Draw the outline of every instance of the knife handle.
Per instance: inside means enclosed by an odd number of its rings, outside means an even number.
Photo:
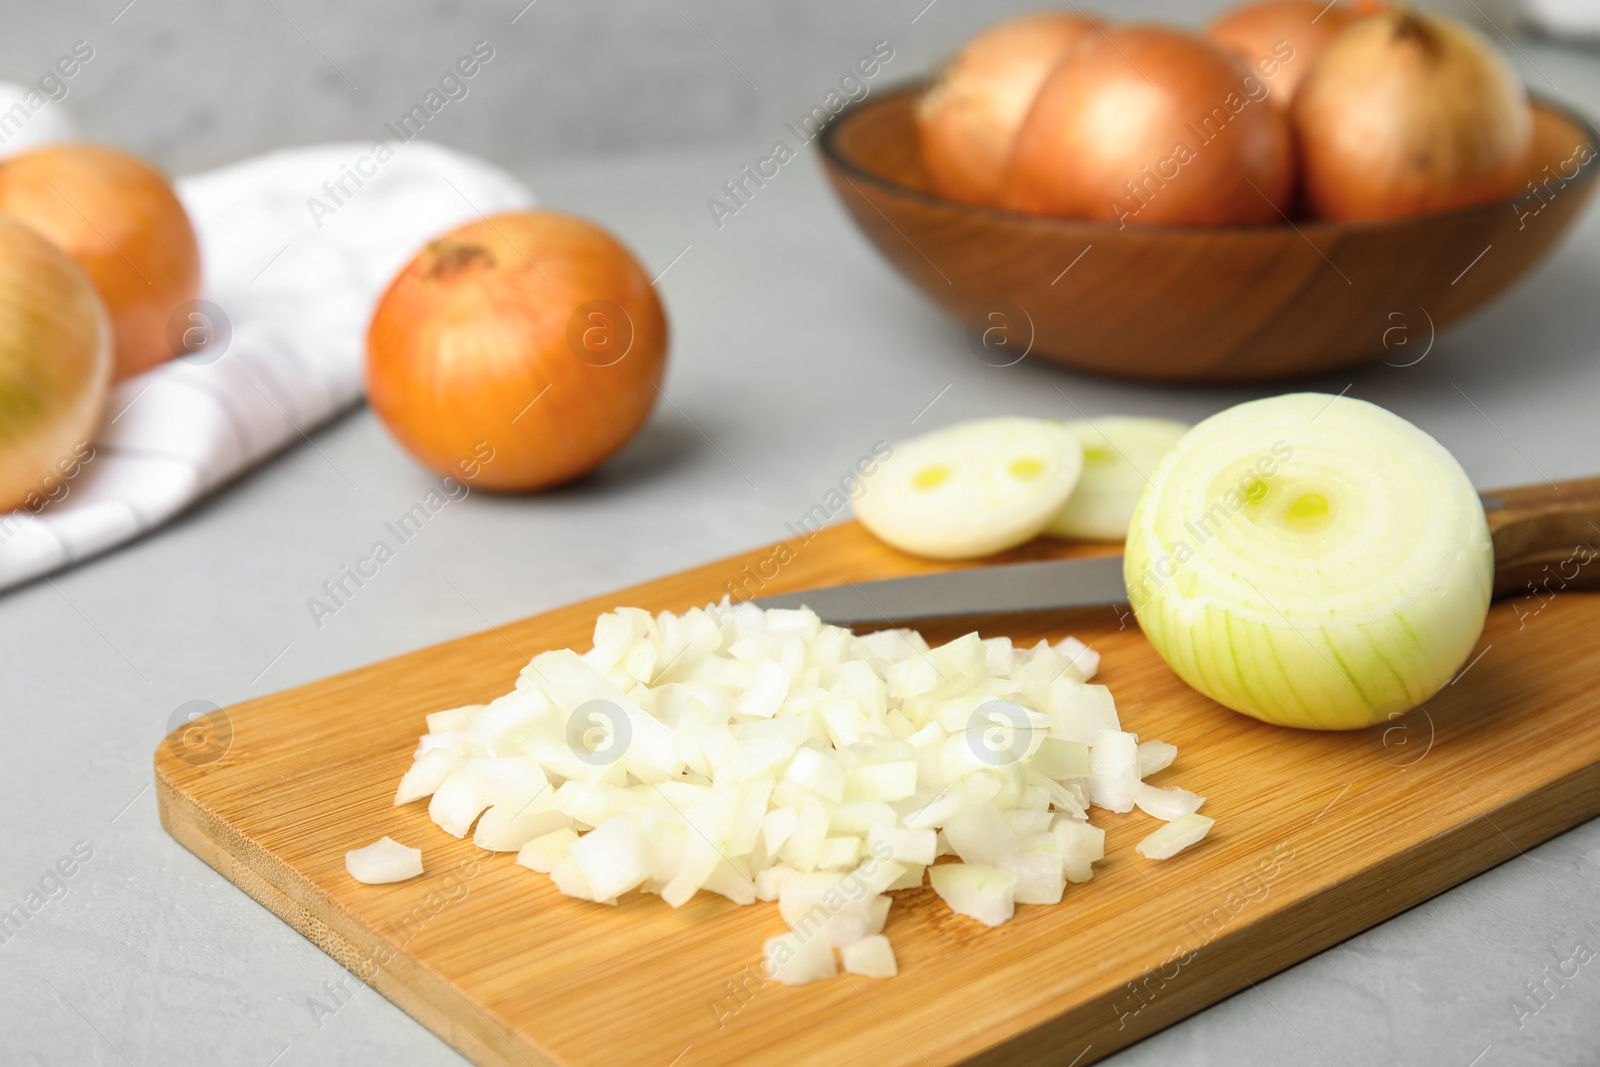
[[[1496,597],[1521,594],[1546,598],[1566,589],[1600,589],[1600,478],[1590,478],[1553,485],[1523,486],[1481,494],[1493,542],[1496,569],[1494,591]]]

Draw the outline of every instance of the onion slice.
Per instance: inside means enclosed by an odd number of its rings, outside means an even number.
[[[1051,520],[1044,533],[1052,537],[1123,542],[1139,499],[1161,459],[1186,433],[1190,426],[1173,420],[1124,416],[1107,416],[1066,422],[1063,426],[1077,438],[1084,451],[1083,475],[1060,511]]]
[[[964,558],[988,555],[1022,543],[1038,535],[1067,500],[1079,478],[1083,464],[1082,447],[1061,425],[1043,420],[1011,417],[972,421],[951,426],[900,444],[866,481],[864,494],[854,503],[857,517],[872,533],[893,546],[915,554],[935,558]]]

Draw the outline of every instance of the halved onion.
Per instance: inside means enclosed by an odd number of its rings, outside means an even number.
[[[1481,501],[1456,460],[1416,426],[1366,401],[1315,394],[1292,394],[1242,404],[1203,421],[1162,461],[1136,510],[1125,550],[1125,579],[1137,619],[1156,650],[1187,683],[1230,708],[1281,725],[1326,729],[1359,729],[1427,700],[1452,677],[1475,645],[1486,617],[1493,577],[1492,547]]]
[[[1038,419],[1007,417],[961,423],[904,442],[867,478],[863,495],[855,502],[856,517],[876,536],[903,551],[934,558],[982,557],[1018,545],[1038,535],[1062,506],[1077,483],[1083,464],[1082,449],[1074,436],[1058,424]]]
[[[1083,449],[1084,461],[1082,476],[1066,503],[1046,527],[1045,533],[1052,537],[1122,542],[1125,538],[1133,512],[1152,474],[1163,457],[1189,429],[1189,425],[1172,420],[1126,416],[1107,416],[1069,421],[1062,425],[1078,439]]]

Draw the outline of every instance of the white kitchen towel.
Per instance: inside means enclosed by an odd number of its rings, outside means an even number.
[[[177,186],[200,238],[206,306],[190,322],[213,337],[212,345],[114,386],[89,459],[75,473],[41,487],[42,507],[0,515],[0,590],[39,577],[115,546],[162,524],[199,498],[308,433],[361,399],[364,330],[373,305],[387,283],[426,240],[468,220],[533,204],[531,192],[504,172],[474,158],[421,141],[386,146],[389,156],[365,144],[337,144],[280,151],[178,181]]]
[[[1593,0],[1525,0],[1525,15],[1528,23],[1551,36],[1595,39],[1600,37],[1600,5]]]

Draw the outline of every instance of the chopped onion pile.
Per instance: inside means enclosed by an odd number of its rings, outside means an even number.
[[[522,671],[514,691],[487,704],[433,713],[394,802],[429,800],[429,815],[445,831],[496,851],[518,851],[518,863],[547,875],[565,895],[610,904],[632,889],[655,894],[676,908],[704,889],[740,904],[775,900],[788,931],[765,944],[768,972],[781,983],[800,984],[836,974],[835,948],[849,973],[890,977],[897,966],[883,931],[893,892],[930,883],[953,910],[993,926],[1010,919],[1017,904],[1058,904],[1067,882],[1087,882],[1104,852],[1104,832],[1086,821],[1091,804],[1124,813],[1135,807],[1180,829],[1145,841],[1151,857],[1170,855],[1203,836],[1211,821],[1193,814],[1203,798],[1142,780],[1171,764],[1177,750],[1123,731],[1109,690],[1091,683],[1100,657],[1075,638],[1018,650],[1008,638],[963,637],[933,649],[913,630],[887,630],[860,637],[809,612],[723,604],[675,615],[624,607],[597,619],[592,650],[543,652]]]

